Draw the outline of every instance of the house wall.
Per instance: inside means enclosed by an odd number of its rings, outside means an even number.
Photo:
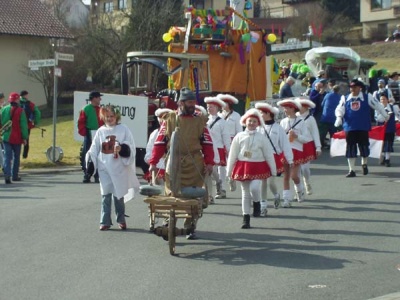
[[[33,79],[29,77],[24,73],[23,66],[28,66],[29,54],[35,45],[39,45],[41,43],[48,43],[48,38],[38,38],[14,36],[0,35],[0,91],[4,93],[7,99],[10,92],[19,92],[22,90],[27,90],[30,95],[30,99],[38,105],[46,104],[45,96],[42,84],[33,81]],[[43,57],[44,60],[51,57]]]
[[[391,8],[385,9],[379,9],[371,10],[371,0],[360,0],[360,20],[363,25],[363,38],[371,38],[371,32],[378,29],[378,26],[385,24],[387,25],[387,32],[382,34],[386,36],[390,35],[393,31],[396,25],[396,24],[400,23],[400,14],[396,13],[399,11],[395,9],[396,6],[400,6],[400,0],[392,0],[392,4]]]

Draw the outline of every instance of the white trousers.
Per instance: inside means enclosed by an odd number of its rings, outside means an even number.
[[[261,200],[261,188],[262,180],[253,180],[251,181],[241,181],[242,197],[242,211],[243,215],[248,214],[250,214],[252,201],[255,202],[260,202]]]

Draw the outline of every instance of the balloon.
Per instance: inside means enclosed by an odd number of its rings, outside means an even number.
[[[337,60],[333,57],[327,57],[326,62],[326,64],[331,65],[335,63],[336,61]]]
[[[245,34],[244,33],[241,37],[241,39],[243,42],[247,42],[250,41],[251,37],[252,36],[248,33]]]
[[[258,41],[258,39],[253,37],[251,37],[251,42],[253,43],[257,43]]]
[[[275,42],[277,38],[275,34],[271,33],[270,35],[269,33],[267,37],[268,41],[268,42],[273,43]]]
[[[171,41],[172,39],[172,37],[170,33],[164,33],[162,39],[163,37],[163,41],[167,43]]]

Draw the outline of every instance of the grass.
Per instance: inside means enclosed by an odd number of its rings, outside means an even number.
[[[73,133],[75,124],[73,119],[73,115],[69,115],[67,116],[61,116],[57,118],[56,133],[56,146],[60,147],[63,151],[63,157],[61,161],[56,163],[49,162],[46,156],[46,152],[53,144],[53,122],[52,118],[43,119],[39,125],[39,127],[47,130],[42,134],[42,130],[35,128],[31,130],[29,155],[27,159],[21,159],[21,169],[40,168],[49,168],[63,166],[80,166],[79,155],[80,148],[82,143],[74,140]]]

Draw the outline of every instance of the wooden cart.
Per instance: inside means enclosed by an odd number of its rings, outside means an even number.
[[[164,196],[151,196],[144,199],[145,203],[149,204],[150,227],[150,231],[154,232],[157,236],[161,236],[163,239],[168,241],[171,256],[175,254],[176,236],[183,235],[187,235],[194,232],[197,220],[202,217],[203,209],[203,200],[207,201],[208,195],[207,197],[192,199],[187,199]],[[177,228],[176,225],[178,219],[191,218],[190,228]],[[168,225],[155,227],[157,218],[168,219]]]

